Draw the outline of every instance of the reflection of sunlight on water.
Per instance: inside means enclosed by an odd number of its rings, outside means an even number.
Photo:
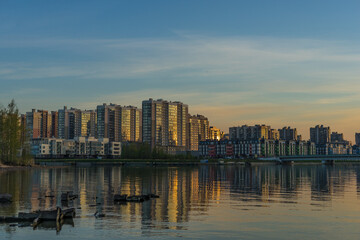
[[[70,239],[80,238],[95,239],[106,237],[127,236],[131,238],[149,237],[164,238],[183,237],[187,238],[206,237],[236,237],[240,235],[244,238],[278,238],[280,233],[282,238],[295,233],[298,238],[308,238],[319,231],[330,239],[347,233],[360,234],[360,230],[354,226],[360,221],[359,215],[360,168],[356,166],[338,165],[334,167],[316,166],[296,166],[290,167],[272,166],[250,167],[234,166],[215,166],[176,167],[105,167],[42,169],[6,172],[0,173],[0,192],[10,192],[14,197],[14,202],[8,206],[0,206],[0,215],[15,215],[19,211],[27,211],[55,207],[62,204],[59,200],[62,192],[71,191],[79,194],[79,198],[68,206],[77,208],[77,216],[74,220],[74,228],[65,226],[59,234]],[[47,235],[45,230],[40,229],[30,234],[28,228],[10,228],[6,225],[0,225],[0,240],[12,233],[12,239],[20,239],[25,235],[30,239]],[[142,203],[113,204],[113,195],[120,194],[142,194],[155,193],[161,197]],[[105,213],[106,217],[99,219],[94,217],[95,212]],[[56,198],[45,198],[44,196],[54,194]],[[341,227],[335,231],[332,227],[334,224]],[[307,231],[300,231],[303,227]]]

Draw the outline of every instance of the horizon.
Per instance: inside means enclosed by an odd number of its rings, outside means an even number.
[[[2,1],[0,11],[0,78],[2,86],[0,90],[0,104],[5,105],[14,97],[21,112],[37,109],[59,109],[59,105],[87,109],[104,102],[140,106],[139,99],[149,96],[171,100],[178,100],[189,105],[189,112],[201,114],[207,117],[212,125],[227,131],[230,126],[263,123],[277,129],[286,126],[295,127],[304,138],[309,138],[309,128],[318,125],[330,126],[332,131],[344,133],[344,138],[353,142],[355,132],[360,132],[360,93],[359,77],[360,61],[360,33],[356,30],[360,17],[357,13],[360,3],[356,1],[327,1],[325,7],[323,3],[310,1],[295,2],[281,1],[228,1],[224,3],[213,1],[185,1],[178,3],[163,1],[140,2],[122,1],[107,1],[103,3],[95,1],[63,1],[59,3],[50,3],[46,1]]]
[[[298,127],[293,125],[283,125],[279,127],[275,127],[272,125],[264,123],[260,121],[255,122],[250,124],[245,122],[243,124],[239,125],[233,125],[226,128],[221,128],[216,125],[212,124],[212,121],[207,116],[200,112],[190,112],[191,106],[184,102],[176,100],[172,100],[160,98],[147,98],[156,100],[160,99],[171,102],[181,102],[189,106],[189,115],[193,116],[194,115],[198,115],[196,114],[202,115],[208,118],[210,125],[218,128],[226,134],[229,134],[229,128],[234,127],[236,127],[244,125],[264,125],[269,126],[273,129],[278,130],[283,128],[284,127],[288,127],[297,129],[297,133],[302,136],[303,140],[309,140],[310,138],[310,133],[309,135],[310,128],[317,126],[317,125],[326,127],[330,127],[331,132],[343,133],[339,131],[333,130],[334,129],[330,126],[325,125],[320,123],[312,126],[308,126],[307,132],[308,133],[304,135]],[[107,104],[109,105],[112,104],[124,106],[133,106],[139,108],[137,109],[142,109],[142,106],[125,104],[121,104],[110,102],[108,103],[101,103],[92,108],[87,108],[85,109],[72,106],[63,105],[61,108],[56,109],[52,109],[32,108],[30,111],[20,112],[20,114],[26,114],[26,112],[30,112],[32,109],[39,110],[43,110],[51,112],[52,111],[57,111],[62,109],[65,107],[69,108],[67,109],[73,108],[81,110],[96,110],[96,107],[100,105]],[[344,139],[345,140],[347,140],[355,144],[355,141],[352,140],[354,139],[347,139],[344,133]],[[355,139],[355,136],[356,132],[353,132],[354,138]],[[146,102],[146,99],[142,100]]]

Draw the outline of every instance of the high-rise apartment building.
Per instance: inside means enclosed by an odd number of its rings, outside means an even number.
[[[281,129],[279,129],[279,136],[280,140],[291,141],[296,141],[297,139],[297,130],[296,128],[284,127]]]
[[[273,130],[270,126],[262,125],[258,125],[252,126],[244,125],[242,126],[234,127],[230,127],[229,130],[230,139],[233,140],[251,140],[268,139],[272,139],[276,140],[280,137],[278,131]]]
[[[56,111],[52,111],[51,114],[51,137],[58,138],[58,112]]]
[[[33,108],[32,111],[26,113],[26,127],[29,132],[29,137],[33,139],[40,138],[42,137],[41,133],[42,123],[42,117],[40,112],[36,112],[35,108],[34,110]]]
[[[83,137],[94,137],[96,136],[97,122],[97,116],[96,111],[92,110],[84,110],[86,111],[81,111],[81,126],[80,135]]]
[[[331,133],[330,127],[325,127],[322,125],[317,125],[317,126],[310,128],[310,140],[311,142],[315,142],[315,144],[319,144],[321,145],[326,144],[330,142],[330,131]]]
[[[118,137],[118,141],[123,142],[127,141],[136,142],[141,142],[142,140],[142,111],[139,109],[133,106],[118,106],[117,109],[119,113],[119,119],[118,130],[117,132],[119,133]]]
[[[103,105],[98,105],[97,108],[97,134],[98,138],[109,138],[110,141],[115,141],[115,129],[114,131],[115,125],[115,105],[112,104],[108,105],[104,103]]]
[[[26,113],[26,124],[27,128],[29,131],[30,137],[34,139],[37,138],[47,138],[51,137],[51,126],[52,122],[51,115],[45,110],[40,110],[36,111],[35,109],[32,109],[32,111]]]
[[[49,112],[45,110],[38,110],[38,111],[41,115],[41,119],[40,132],[41,138],[50,138],[51,136],[51,127],[52,121],[51,114],[49,114]]]
[[[279,130],[273,129],[269,129],[269,131],[268,138],[272,140],[279,140],[280,137]]]
[[[151,147],[162,146],[187,147],[187,139],[188,117],[188,105],[184,104],[180,102],[170,102],[160,99],[156,100],[150,99],[142,102],[143,119],[142,123],[143,131],[143,142],[150,143]]]
[[[193,151],[198,151],[199,141],[204,141],[208,139],[210,134],[209,122],[207,118],[201,115],[195,115],[193,116],[189,115],[188,120],[189,118],[188,129],[188,150]]]
[[[64,108],[58,110],[58,137],[62,139],[67,139],[68,137],[68,127],[69,129],[68,116],[67,108],[65,105]]]
[[[355,144],[358,146],[360,146],[360,133],[355,133]]]
[[[340,143],[344,142],[344,140],[343,133],[333,132],[332,131],[330,138],[332,143],[340,142]]]
[[[209,131],[209,137],[208,139],[212,140],[216,140],[220,141],[224,134],[224,132],[217,128],[213,126],[210,126]]]
[[[123,142],[127,141],[140,142],[142,141],[142,115],[141,110],[135,107],[131,106],[123,106],[112,104],[108,105],[104,103],[105,104],[97,106],[97,129],[99,138],[108,138],[112,141]]]
[[[70,110],[72,114],[68,115],[72,117],[73,117],[74,125],[74,134],[72,139],[76,137],[81,137],[82,118],[82,111],[79,109],[71,108]]]
[[[63,107],[65,108],[58,110],[58,137],[64,139],[73,139],[76,137],[80,137],[81,135],[81,110],[72,108],[68,110],[66,106]]]

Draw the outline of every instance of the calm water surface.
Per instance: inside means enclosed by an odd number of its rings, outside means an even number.
[[[11,227],[7,224],[0,224],[0,239],[137,239],[141,238],[168,239],[180,238],[201,239],[223,239],[227,238],[246,239],[360,239],[360,165],[347,165],[325,166],[317,165],[299,166],[262,166],[254,167],[232,166],[157,167],[101,167],[42,169],[0,172],[0,193],[8,192],[14,196],[14,202],[9,205],[0,205],[0,215],[12,216],[21,211],[30,211],[53,208],[61,205],[60,196],[62,192],[73,191],[80,196],[69,207],[77,207],[77,216],[72,223],[65,224],[58,234],[53,225],[44,225],[35,230],[30,227]],[[161,197],[142,203],[128,203],[120,206],[113,203],[113,194],[137,194],[156,193]],[[97,219],[93,216],[96,211],[105,213],[106,217]],[[56,198],[45,198],[46,195],[54,195]]]

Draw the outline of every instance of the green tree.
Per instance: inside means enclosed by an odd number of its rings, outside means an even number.
[[[27,138],[28,134],[26,134],[26,128],[20,117],[19,111],[16,105],[14,99],[8,104],[7,108],[1,108],[0,111],[0,162],[13,165],[26,165],[30,164],[32,160],[30,156],[29,146],[29,142]]]

